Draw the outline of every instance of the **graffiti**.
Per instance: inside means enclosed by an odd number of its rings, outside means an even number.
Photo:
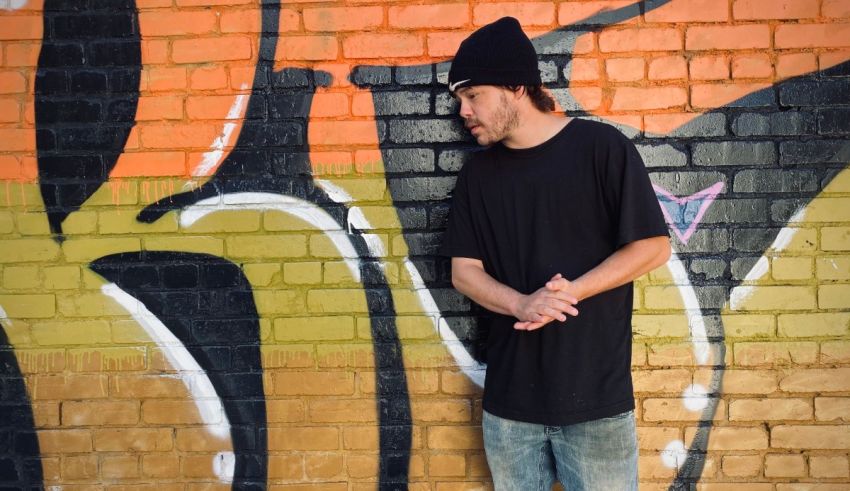
[[[227,73],[228,95],[190,107],[216,106],[215,126],[142,125],[147,101],[140,88],[150,82],[145,21],[134,1],[95,9],[95,13],[75,14],[74,1],[44,0],[42,47],[38,57],[33,96],[38,193],[54,246],[32,251],[43,264],[73,257],[84,265],[82,276],[111,315],[128,318],[163,359],[161,377],[172,377],[191,402],[209,446],[202,457],[213,478],[236,489],[263,488],[275,475],[274,451],[287,450],[286,415],[269,404],[294,380],[268,361],[278,335],[310,316],[317,324],[338,302],[361,306],[367,329],[346,343],[368,345],[368,371],[356,372],[374,391],[363,396],[373,400],[378,454],[374,478],[379,489],[404,489],[415,480],[416,427],[415,344],[404,341],[405,312],[415,313],[468,384],[483,387],[486,357],[467,302],[449,288],[447,261],[435,257],[455,174],[474,147],[455,117],[456,107],[444,88],[449,61],[403,62],[335,68],[330,64],[294,62],[283,54],[287,17],[281,4],[259,2],[255,57]],[[685,489],[702,478],[726,372],[726,304],[733,311],[745,310],[770,267],[770,255],[786,248],[805,219],[807,207],[846,167],[850,150],[840,113],[819,112],[818,106],[846,104],[848,62],[730,97],[711,111],[668,118],[653,126],[631,116],[608,117],[589,107],[589,89],[576,84],[576,47],[581,38],[664,7],[670,0],[629,3],[581,16],[574,24],[533,37],[546,83],[567,115],[608,121],[634,140],[647,163],[661,207],[674,236],[675,253],[666,267],[675,297],[669,309],[682,315],[695,374],[675,396],[693,430],[671,439],[652,457],[673,471],[669,489]],[[15,340],[29,336],[13,314],[1,316],[0,365],[4,368],[0,421],[13,421],[17,429],[0,428],[0,466],[3,484],[27,486],[58,481],[41,461],[36,420],[25,382],[33,377],[15,355]],[[295,283],[272,283],[284,264],[303,264],[308,250],[326,254],[313,282],[324,284],[330,262],[339,262],[346,294],[323,302]],[[328,88],[351,82],[358,121],[327,123],[315,115],[320,110],[340,119]],[[104,221],[86,229],[86,216],[97,201],[113,204],[119,238]],[[152,160],[135,149],[158,138]],[[244,235],[217,242],[209,238],[222,230]],[[260,234],[247,217],[275,224]],[[74,301],[60,295],[58,303],[68,318]],[[110,243],[105,250],[84,239],[88,233]],[[0,9],[20,9],[26,2],[0,2]],[[109,326],[119,340],[135,331]],[[194,149],[189,156],[173,155],[183,144]],[[157,233],[172,234],[160,242],[146,240]],[[37,207],[22,185],[18,195]],[[7,208],[15,201],[7,179]],[[374,210],[380,208],[393,210],[390,220]],[[188,237],[200,245],[180,249]],[[200,143],[180,141],[201,133]],[[282,294],[265,300],[270,289]]]

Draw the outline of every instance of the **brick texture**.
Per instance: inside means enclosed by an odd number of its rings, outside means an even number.
[[[109,489],[442,490],[492,489],[481,433],[483,368],[470,360],[485,335],[473,319],[478,308],[452,288],[449,263],[439,253],[457,175],[476,147],[456,116],[457,105],[445,87],[457,46],[474,30],[505,15],[516,16],[534,43],[543,80],[562,112],[612,124],[635,143],[666,213],[676,259],[635,282],[632,355],[641,490],[738,491],[830,491],[850,488],[850,108],[850,2],[843,0],[610,0],[373,2],[365,1],[162,0],[59,2],[0,2],[0,489]]]

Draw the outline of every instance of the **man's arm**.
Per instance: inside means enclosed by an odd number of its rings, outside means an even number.
[[[529,295],[522,294],[495,279],[485,271],[482,261],[470,258],[452,257],[452,283],[456,289],[483,307],[494,312],[515,317],[521,321],[540,322],[555,318],[565,322],[567,314],[575,316],[579,313],[573,306],[578,300],[570,293],[560,289],[543,287]]]
[[[669,237],[665,236],[660,236],[638,240],[627,244],[616,251],[597,266],[571,282],[560,276],[546,283],[545,289],[567,292],[579,301],[625,284],[662,265],[670,258],[671,252]],[[541,321],[519,322],[515,324],[515,328],[526,330],[537,329],[554,319],[550,317]]]

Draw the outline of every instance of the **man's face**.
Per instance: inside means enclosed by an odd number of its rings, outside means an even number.
[[[466,127],[477,141],[479,145],[488,146],[504,139],[519,125],[519,119],[515,99],[512,97],[513,93],[502,87],[483,85],[477,86],[464,87],[455,91],[453,95],[460,104],[459,114],[463,119]]]

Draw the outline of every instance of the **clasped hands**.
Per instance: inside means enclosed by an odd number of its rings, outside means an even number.
[[[520,320],[513,325],[516,330],[535,330],[557,319],[562,322],[567,321],[567,315],[578,316],[578,311],[574,306],[578,303],[578,299],[572,292],[573,283],[563,278],[560,272],[551,278],[544,286],[533,293],[522,297],[515,307],[514,316]]]

